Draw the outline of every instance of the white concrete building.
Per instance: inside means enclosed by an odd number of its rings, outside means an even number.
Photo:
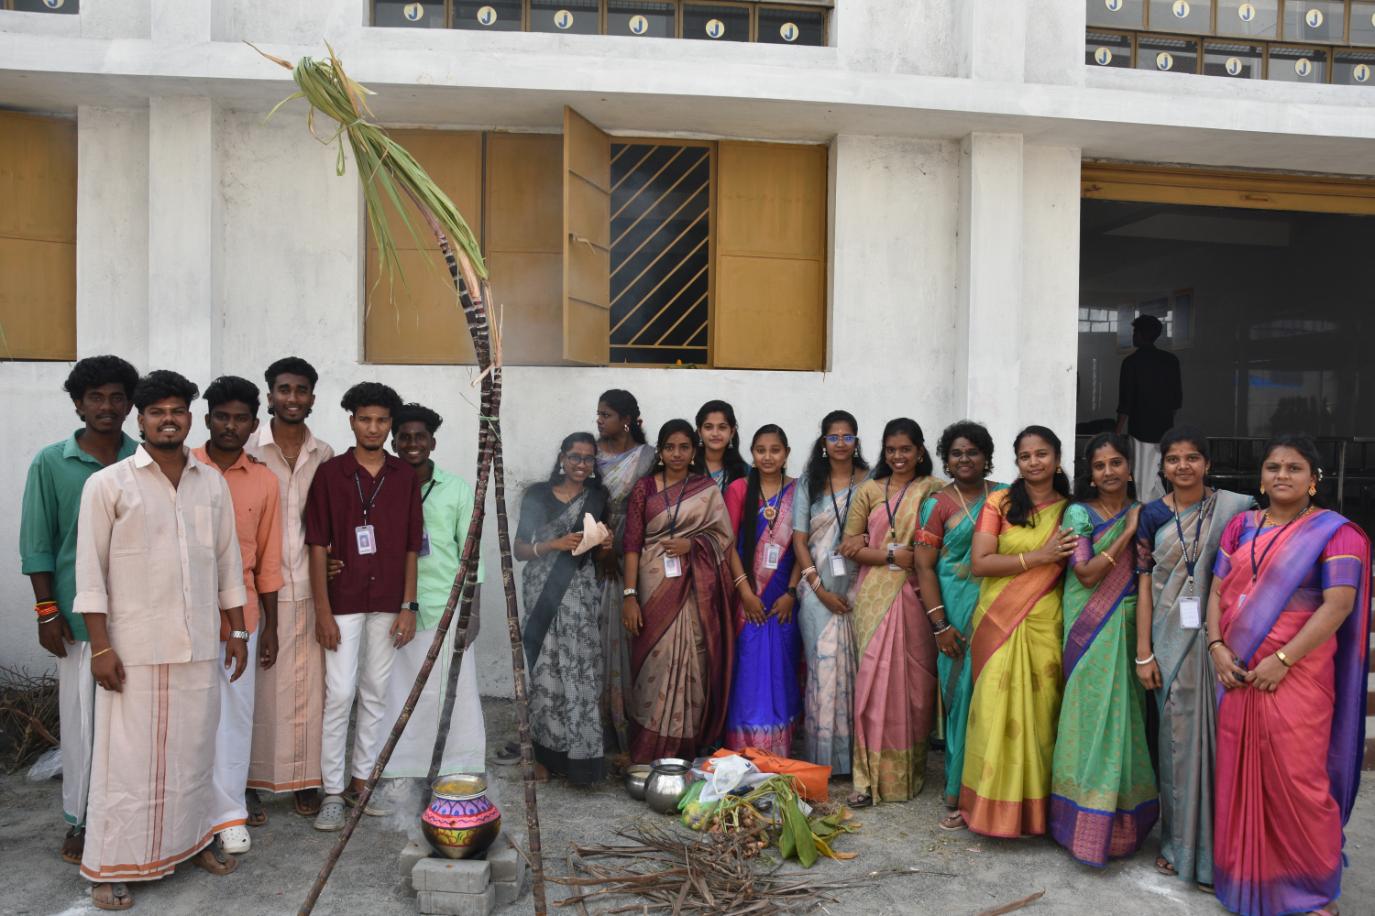
[[[825,411],[840,406],[856,412],[871,453],[886,418],[910,414],[933,441],[945,424],[968,415],[986,422],[996,435],[1000,477],[1011,476],[1010,438],[1026,422],[1044,423],[1069,439],[1087,410],[1081,375],[1081,198],[1099,196],[1080,173],[1093,160],[1345,177],[1375,174],[1375,94],[1370,88],[1094,66],[1086,16],[1105,0],[845,0],[783,5],[826,20],[824,46],[485,29],[373,27],[371,0],[81,0],[76,14],[10,11],[52,2],[0,1],[0,107],[75,119],[75,355],[118,352],[141,368],[176,368],[203,385],[222,372],[258,379],[271,359],[294,353],[309,359],[322,373],[313,428],[338,447],[349,441],[338,397],[355,380],[380,379],[445,415],[438,461],[471,476],[477,420],[471,369],[450,365],[406,365],[369,359],[365,348],[366,226],[357,178],[335,176],[335,149],[312,141],[300,101],[264,118],[295,87],[244,42],[291,61],[333,45],[353,77],[376,92],[373,111],[384,125],[470,131],[559,133],[567,105],[614,137],[803,143],[825,146],[824,350],[814,369],[796,370],[514,364],[506,369],[504,416],[512,487],[545,476],[564,433],[591,428],[598,392],[618,386],[637,393],[650,431],[715,396],[735,403],[745,436],[762,422],[779,422],[793,436],[795,473]],[[24,471],[37,448],[70,432],[76,422],[61,388],[69,360],[0,361],[7,435],[1,441],[0,552],[11,560],[0,582],[0,664],[43,667],[29,612],[31,594],[17,564],[16,528]],[[489,535],[485,625],[478,649],[485,692],[510,691],[494,544]],[[1347,18],[1353,47],[1368,3],[1307,4]],[[1125,54],[1150,66],[1154,45],[1128,30]],[[468,15],[467,3],[427,3],[429,16]],[[1256,42],[1277,77],[1284,49]],[[773,3],[743,4],[762,31]],[[1236,3],[1196,1],[1219,18]],[[1340,54],[1319,46],[1324,66],[1338,67]],[[519,285],[497,269],[494,287]],[[24,271],[12,258],[0,271]]]

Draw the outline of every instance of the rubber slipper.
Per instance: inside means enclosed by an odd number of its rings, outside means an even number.
[[[206,847],[199,852],[192,860],[195,865],[212,874],[220,876],[228,875],[236,870],[238,863],[237,859],[225,853],[218,837]]]
[[[955,831],[962,830],[967,828],[967,824],[963,817],[958,813],[954,813],[942,819],[938,824],[940,829],[948,831]]]
[[[1154,864],[1156,871],[1160,874],[1171,877],[1177,877],[1178,873],[1174,866],[1167,861],[1164,857],[1157,857]]]
[[[871,807],[873,804],[872,796],[868,794],[855,793],[848,797],[845,804],[852,809],[861,809]]]
[[[71,827],[66,834],[61,848],[60,855],[64,862],[80,865],[84,849],[84,839],[85,833],[84,828]]]
[[[247,812],[247,818],[246,827],[259,827],[265,825],[269,819],[260,797],[255,790],[248,790],[245,794],[245,800]]]
[[[499,764],[508,765],[516,763],[521,760],[521,754],[519,746],[516,742],[512,741],[507,743],[504,747],[493,756],[494,761]]]
[[[321,805],[321,795],[318,789],[297,790],[293,795],[294,812],[303,817],[314,817],[319,813]]]
[[[133,897],[125,883],[121,882],[97,884],[93,886],[91,892],[92,903],[99,909],[111,911],[126,910],[132,907],[134,902]]]

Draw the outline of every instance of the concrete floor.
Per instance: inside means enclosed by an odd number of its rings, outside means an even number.
[[[1030,914],[1223,914],[1214,900],[1179,881],[1158,876],[1152,868],[1155,840],[1138,856],[1100,871],[1075,864],[1051,840],[995,841],[937,830],[940,809],[933,786],[942,757],[931,755],[927,792],[910,803],[861,811],[862,832],[842,840],[839,847],[860,853],[852,862],[821,861],[813,870],[818,879],[907,866],[955,875],[949,878],[921,875],[876,880],[844,893],[827,911],[860,914],[934,913],[970,915],[1043,889],[1046,897],[1023,912]],[[295,912],[334,838],[314,831],[307,821],[294,815],[285,798],[269,802],[270,824],[253,831],[254,846],[234,875],[218,879],[187,865],[165,881],[134,886],[138,911],[146,914],[217,913],[246,916]],[[20,774],[0,778],[0,913],[69,915],[100,912],[89,904],[86,881],[56,856],[61,837],[59,783],[32,784]],[[406,825],[397,818],[364,818],[316,910],[320,914],[415,914],[414,900],[400,893],[395,858],[406,840]],[[636,816],[658,817],[629,799],[618,784],[575,791],[556,780],[541,788],[542,833],[549,875],[566,874],[565,855],[571,842],[601,842]],[[1348,867],[1341,910],[1347,916],[1375,912],[1375,780],[1366,782],[1347,833]],[[509,828],[524,837],[524,798],[515,768],[496,768],[495,789]],[[506,700],[486,700],[487,726],[493,749],[513,732],[513,706]],[[565,895],[561,886],[549,884],[550,902]],[[529,897],[505,912],[530,912]],[[837,781],[832,790],[843,794],[849,786]]]

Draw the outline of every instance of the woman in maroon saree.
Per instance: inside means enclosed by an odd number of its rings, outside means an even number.
[[[1370,544],[1360,529],[1340,515],[1312,504],[1319,476],[1317,451],[1311,439],[1281,436],[1267,447],[1261,473],[1261,491],[1270,498],[1266,510],[1241,513],[1226,528],[1217,557],[1207,619],[1210,655],[1218,677],[1217,756],[1214,857],[1215,893],[1224,907],[1247,916],[1273,916],[1303,912],[1336,913],[1343,865],[1343,829],[1354,803],[1363,753],[1369,624]]]
[[[663,757],[694,757],[700,749],[720,742],[728,703],[734,653],[734,631],[729,616],[730,581],[724,564],[733,540],[730,523],[721,492],[710,477],[689,473],[695,450],[695,430],[686,420],[671,420],[659,431],[657,467],[633,487],[628,503],[624,539],[626,583],[621,619],[631,637],[630,757],[639,764]]]

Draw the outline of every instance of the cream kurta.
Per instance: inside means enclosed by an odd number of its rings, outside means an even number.
[[[323,651],[314,636],[315,615],[308,570],[308,553],[304,538],[304,515],[307,496],[317,468],[334,455],[331,447],[308,432],[294,466],[288,463],[273,436],[272,422],[263,423],[244,449],[271,470],[278,480],[282,515],[282,586],[278,593],[278,660],[272,668],[257,671],[253,736],[248,782],[250,788],[279,792],[321,787],[320,749],[323,726],[324,679]]]
[[[126,679],[120,692],[97,689],[87,834],[80,872],[92,882],[160,879],[204,847],[215,833],[214,738],[219,716],[219,649],[220,609],[243,605],[245,592],[230,493],[221,474],[190,456],[175,490],[143,447],[135,454],[93,475],[83,491],[77,549],[77,613],[105,614],[112,647],[123,663]]]

